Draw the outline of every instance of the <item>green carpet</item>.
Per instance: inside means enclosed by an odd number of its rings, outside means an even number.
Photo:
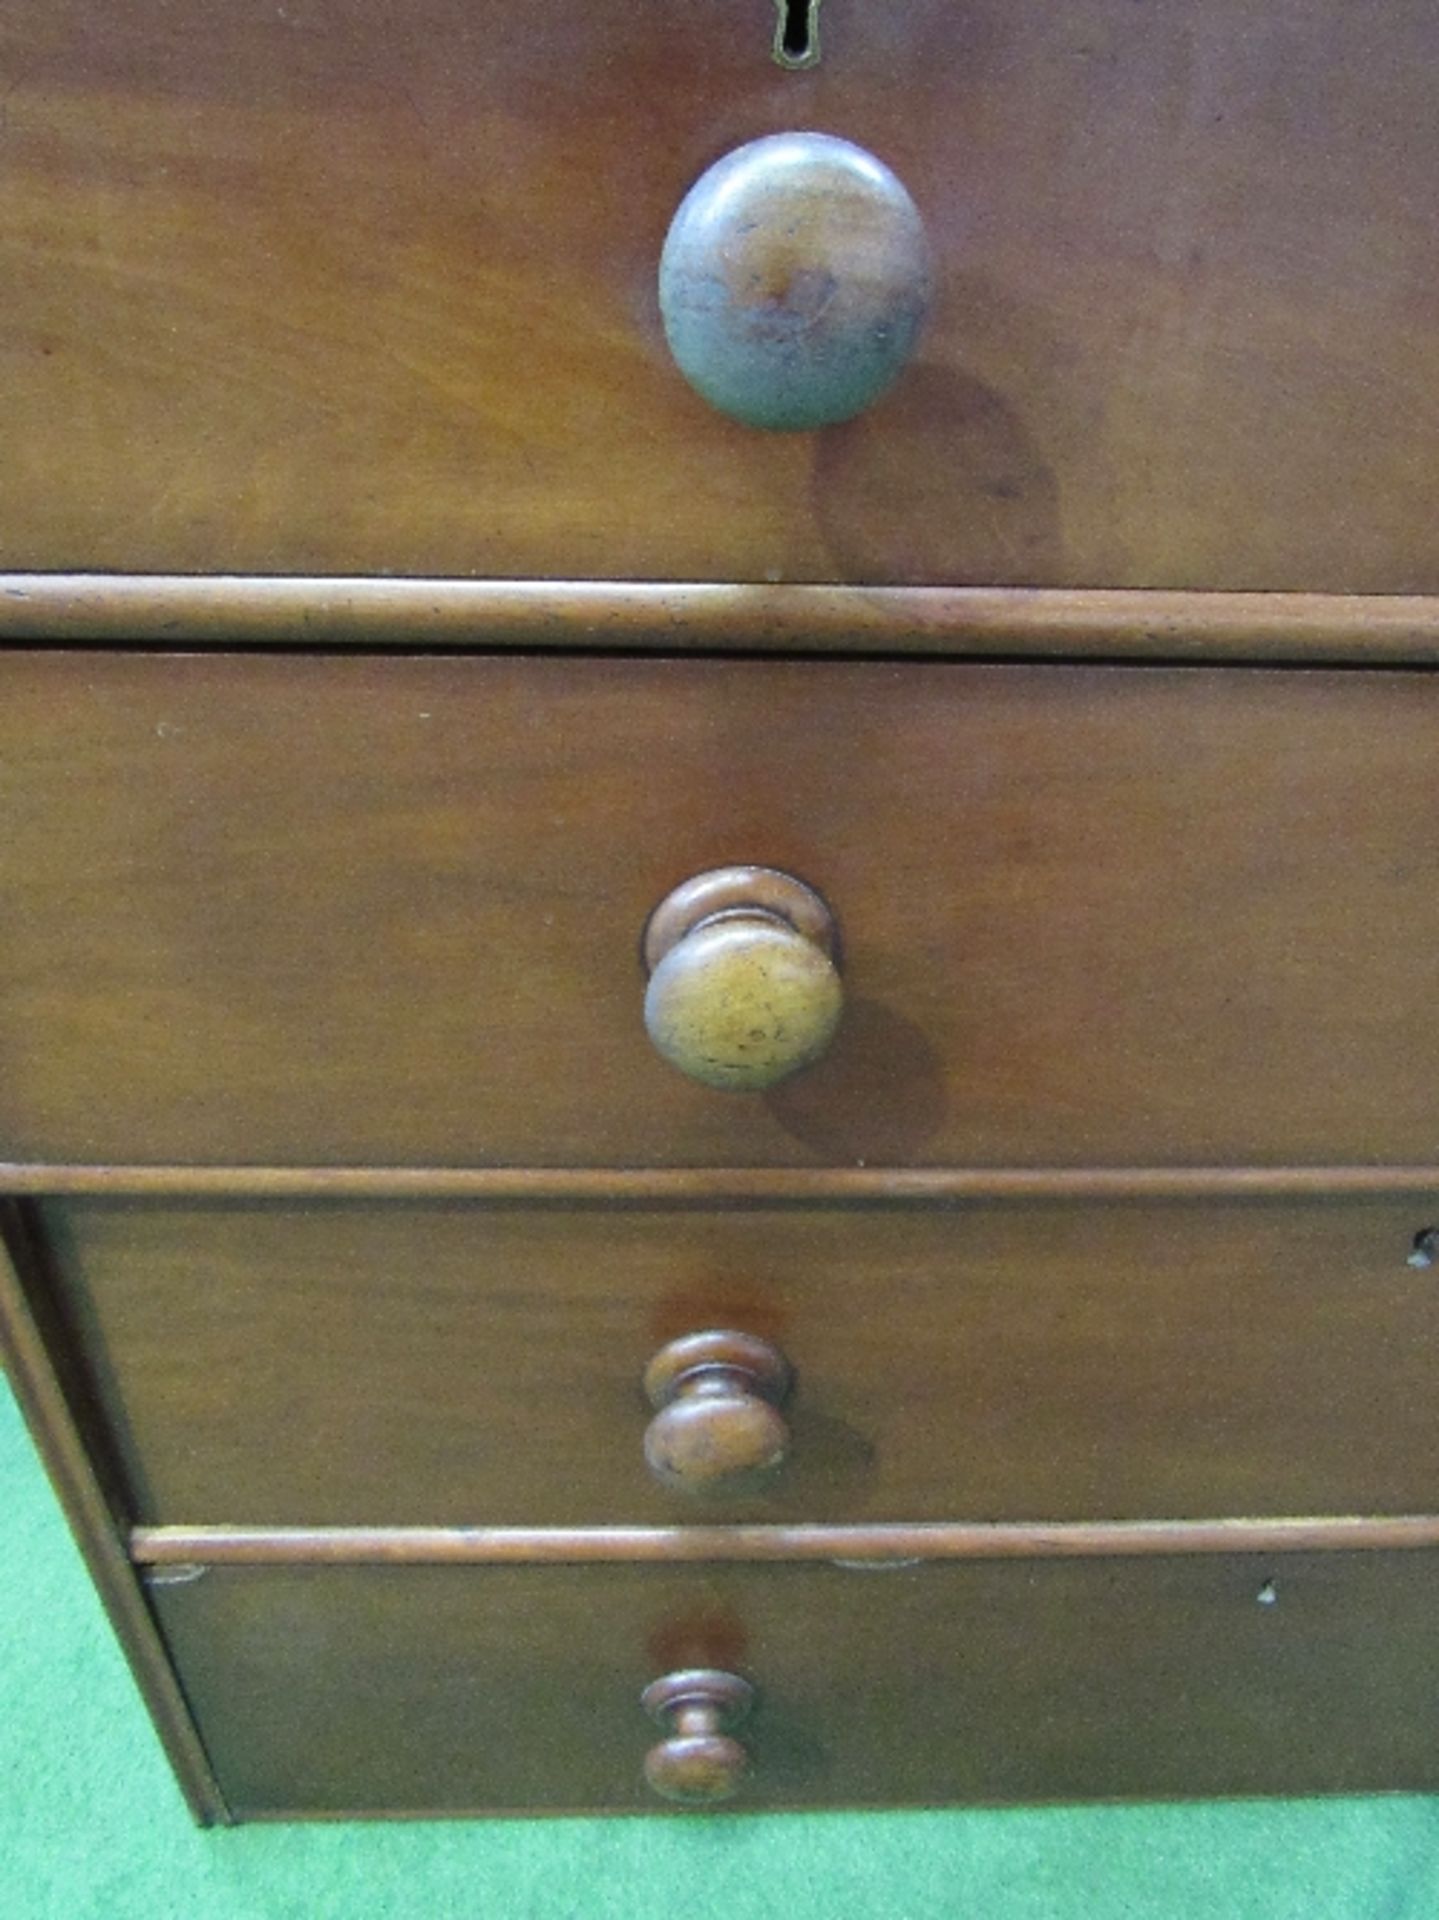
[[[803,1914],[900,1920],[939,1915],[1105,1920],[1117,1915],[1266,1920],[1439,1920],[1439,1800],[1413,1799],[835,1816],[269,1827],[201,1832],[192,1828],[7,1391],[0,1383],[0,1593],[4,1598],[3,1668],[0,1672],[0,1920],[366,1920],[372,1916],[630,1920],[792,1920]]]

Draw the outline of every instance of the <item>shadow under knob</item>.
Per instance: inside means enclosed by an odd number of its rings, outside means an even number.
[[[843,1008],[843,991],[834,955],[836,939],[832,916],[822,899],[802,882],[769,868],[733,867],[700,874],[673,891],[651,917],[645,933],[645,959],[651,970],[643,1008],[647,1032],[658,1051],[690,1079],[727,1091],[761,1091],[819,1059],[834,1036]]]

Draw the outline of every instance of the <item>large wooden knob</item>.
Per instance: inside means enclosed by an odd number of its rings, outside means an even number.
[[[651,972],[645,999],[645,1027],[658,1051],[688,1077],[723,1091],[758,1091],[774,1085],[821,1057],[842,1015],[843,993],[835,961],[837,938],[833,919],[823,900],[801,881],[770,869],[736,866],[700,874],[673,891],[652,914],[644,935],[644,958]]]
[[[906,188],[878,158],[846,140],[812,132],[790,132],[758,139],[720,158],[691,188],[674,217],[661,255],[659,305],[669,348],[686,379],[713,407],[751,426],[784,430],[817,428],[851,418],[872,403],[897,376],[915,347],[930,295],[929,254],[922,220]]]
[[[645,1459],[652,1473],[668,1487],[696,1494],[743,1492],[780,1466],[788,1451],[789,1431],[778,1409],[791,1387],[791,1370],[783,1355],[767,1341],[738,1331],[710,1330],[681,1337],[659,1350],[646,1369],[644,1386],[651,1405],[658,1409],[645,1434]]]
[[[726,1730],[744,1720],[753,1702],[753,1689],[739,1676],[719,1670],[699,1669],[671,1673],[651,1683],[642,1696],[643,1707],[666,1731],[666,1737],[648,1752],[644,1770],[650,1786],[663,1798],[686,1805],[705,1805],[724,1801],[734,1796],[748,1765],[747,1752]]]

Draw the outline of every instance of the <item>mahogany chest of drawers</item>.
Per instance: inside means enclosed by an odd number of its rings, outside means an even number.
[[[0,1306],[12,1379],[198,1817],[892,1803],[1439,1788],[1439,1294],[1439,0],[1356,8],[1337,0],[905,0],[663,7],[656,1],[296,0],[262,13],[209,0],[14,0],[4,19],[0,191],[0,1196],[8,1254]]]

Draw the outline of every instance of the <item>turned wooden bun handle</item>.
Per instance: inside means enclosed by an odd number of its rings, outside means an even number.
[[[751,426],[782,430],[812,429],[844,421],[865,409],[891,384],[913,352],[929,302],[931,275],[924,223],[904,186],[878,158],[846,140],[812,132],[788,132],[759,139],[727,154],[700,177],[680,204],[664,244],[658,281],[661,316],[670,350],[685,379],[715,408]]]
[[[818,1059],[830,1044],[843,1010],[843,993],[836,961],[836,930],[829,909],[813,889],[789,875],[761,867],[730,867],[699,874],[673,891],[652,914],[644,935],[644,959],[650,970],[644,1012],[649,1037],[662,1056],[695,1081],[725,1091],[757,1091],[771,1087]]]
[[[731,1330],[709,1330],[680,1337],[663,1347],[648,1364],[644,1380],[646,1394],[657,1411],[646,1432],[643,1452],[651,1472],[667,1487],[693,1494],[737,1492],[756,1485],[785,1461],[790,1433],[778,1409],[791,1385],[791,1370],[783,1355],[766,1340]]]
[[[666,1737],[651,1749],[645,1760],[645,1775],[653,1790],[667,1800],[694,1807],[726,1801],[737,1791],[748,1765],[747,1751],[726,1731],[745,1720],[754,1698],[750,1685],[739,1676],[719,1670],[697,1669],[669,1674],[651,1683],[642,1697],[643,1708],[666,1730]]]

